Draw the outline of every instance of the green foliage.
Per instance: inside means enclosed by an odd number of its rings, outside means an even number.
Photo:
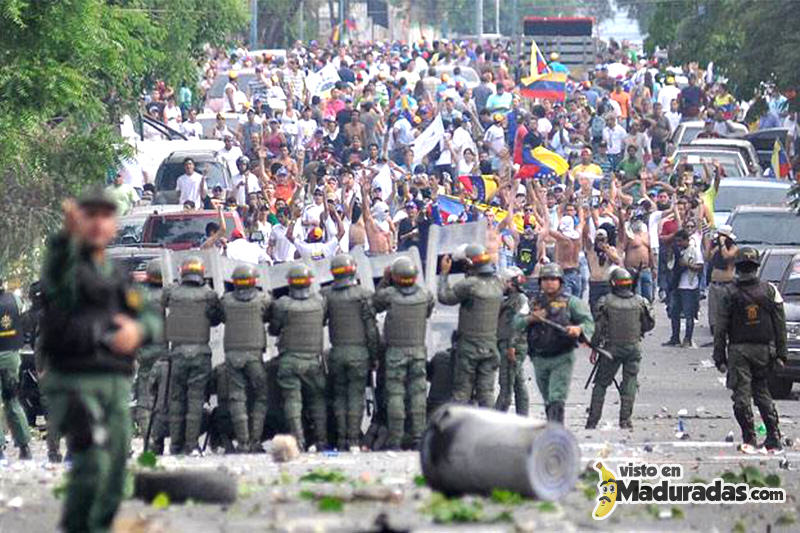
[[[494,489],[491,494],[491,500],[495,503],[503,505],[521,505],[524,501],[523,496],[515,492],[506,490]]]
[[[170,499],[167,493],[163,492],[159,492],[152,500],[151,505],[154,509],[159,509],[159,510],[168,508],[170,504]]]
[[[423,512],[430,514],[433,518],[434,522],[442,524],[455,523],[464,523],[479,522],[483,521],[485,517],[482,505],[478,501],[466,500],[458,498],[449,499],[441,493],[433,493],[427,505],[423,508]]]
[[[0,202],[4,207],[4,216],[0,218],[0,266],[6,274],[24,281],[35,277],[44,237],[60,224],[60,202],[67,196],[79,194],[86,186],[103,181],[109,168],[114,166],[125,149],[116,127],[121,114],[135,110],[140,93],[153,79],[161,78],[174,85],[185,80],[192,83],[198,78],[198,66],[204,43],[219,44],[244,27],[247,19],[246,0],[78,0],[50,1],[0,0],[0,123]]]
[[[140,454],[137,459],[137,465],[144,468],[148,468],[153,469],[157,467],[157,456],[151,451],[145,451]]]
[[[319,468],[310,471],[304,475],[300,477],[299,482],[318,483],[342,483],[347,481],[348,479],[340,470],[328,470],[323,468]]]
[[[794,513],[782,513],[778,518],[775,523],[776,525],[781,526],[787,526],[796,523],[796,517]]]
[[[769,474],[765,475],[761,470],[754,466],[749,465],[741,467],[740,473],[735,473],[731,471],[725,471],[719,477],[727,483],[736,484],[745,483],[753,487],[772,487],[776,488],[781,486],[781,477],[777,474]]]
[[[413,481],[415,486],[419,487],[423,487],[427,486],[426,478],[422,475],[415,475]]]
[[[559,508],[557,504],[552,502],[546,501],[541,501],[536,504],[536,509],[540,512],[556,512]]]
[[[343,512],[344,508],[344,502],[340,498],[329,496],[324,496],[318,500],[318,510],[322,512]]]

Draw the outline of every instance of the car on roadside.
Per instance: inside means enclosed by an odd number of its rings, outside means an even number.
[[[111,261],[129,275],[131,280],[138,283],[144,283],[146,280],[146,272],[148,263],[152,260],[160,257],[162,248],[160,245],[137,244],[135,245],[113,245],[107,248],[106,255]]]
[[[694,147],[691,145],[686,145],[678,148],[673,155],[672,160],[674,162],[673,171],[684,161],[696,168],[696,172],[705,163],[711,164],[715,159],[723,167],[726,177],[742,177],[751,176],[752,174],[746,163],[744,158],[738,152],[729,150],[700,147]]]
[[[226,191],[232,189],[232,178],[228,165],[218,154],[217,150],[180,150],[171,153],[164,159],[159,167],[154,181],[156,192],[154,204],[178,204],[179,196],[176,187],[178,178],[184,174],[184,160],[189,157],[195,161],[195,172],[206,175],[206,185],[209,192],[216,186],[221,186]]]
[[[197,248],[206,240],[206,228],[208,224],[213,222],[219,224],[219,212],[212,210],[194,210],[150,215],[145,222],[142,234],[142,244],[161,246],[173,250],[183,250]],[[226,232],[225,237],[229,239],[235,228],[245,235],[244,226],[237,212],[227,210],[222,212],[225,220]]]
[[[758,155],[754,146],[750,141],[744,139],[722,138],[702,138],[694,140],[688,145],[693,148],[726,151],[735,152],[741,155],[749,171],[749,175],[762,175],[762,171]]]
[[[677,127],[670,138],[670,142],[676,147],[690,143],[696,139],[699,134],[703,131],[705,125],[704,121],[698,120],[696,121],[687,121],[679,123]],[[732,130],[732,136],[741,136],[747,134],[748,131],[745,125],[735,122],[729,121],[729,126]]]
[[[782,367],[776,366],[769,377],[768,382],[769,389],[773,397],[779,399],[784,399],[790,396],[792,388],[794,382],[800,381],[800,254],[796,254],[787,267],[778,288],[784,302],[788,356],[786,364]]]
[[[800,247],[790,247],[788,248],[767,248],[762,254],[759,268],[757,273],[760,280],[773,283],[777,286],[781,281],[785,272],[795,255],[800,254]]]
[[[737,206],[746,205],[783,206],[787,204],[787,193],[790,187],[789,182],[771,179],[754,177],[734,178],[728,178],[721,179],[718,192],[714,201],[714,223],[718,227],[726,223],[731,213]]]
[[[789,128],[782,128],[770,128],[746,134],[743,138],[750,142],[754,147],[756,151],[760,165],[765,170],[771,167],[772,156],[776,139],[784,149],[788,149],[789,138]]]
[[[800,247],[800,217],[789,207],[743,205],[735,208],[728,220],[733,232],[737,237],[736,241],[739,246],[748,245],[762,251],[768,248],[789,247]]]

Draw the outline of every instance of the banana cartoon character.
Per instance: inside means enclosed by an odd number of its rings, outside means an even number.
[[[595,520],[602,520],[608,517],[611,513],[615,506],[617,498],[617,483],[614,474],[599,461],[593,466],[600,476],[600,480],[598,484],[598,503],[594,510],[592,515]]]

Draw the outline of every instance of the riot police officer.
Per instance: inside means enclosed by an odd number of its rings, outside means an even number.
[[[327,308],[326,314],[331,344],[329,363],[333,389],[333,411],[336,422],[337,446],[340,450],[347,450],[352,446],[358,446],[361,438],[360,431],[364,407],[365,386],[370,366],[370,351],[375,357],[379,341],[371,292],[359,285],[356,276],[356,263],[352,256],[344,253],[332,258],[330,270],[334,278],[331,286],[324,291]]]
[[[302,421],[302,408],[306,407],[314,425],[315,446],[320,450],[327,447],[327,414],[325,400],[325,363],[323,357],[323,341],[326,304],[320,294],[311,292],[312,276],[309,266],[298,264],[291,267],[288,273],[289,295],[283,296],[273,303],[270,314],[269,334],[278,336],[279,362],[277,381],[282,394],[285,415],[291,434],[295,436],[300,449],[306,449]]]
[[[201,257],[191,256],[183,261],[180,267],[180,285],[164,289],[162,296],[162,307],[167,311],[166,324],[166,340],[171,343],[171,365],[169,387],[169,429],[171,454],[199,453],[198,438],[200,434],[206,390],[212,372],[210,341],[210,328],[219,325],[225,317],[218,295],[205,284],[205,268]]]
[[[787,357],[785,316],[782,297],[773,285],[759,281],[756,272],[760,262],[758,250],[745,246],[738,250],[735,260],[735,283],[727,287],[721,298],[714,329],[714,362],[719,371],[727,374],[727,387],[732,390],[733,411],[742,431],[743,442],[739,449],[746,453],[754,453],[757,447],[751,401],[755,403],[766,426],[767,436],[762,446],[769,452],[776,453],[782,451],[778,414],[771,397],[767,384],[768,375],[774,366],[784,366]]]
[[[558,264],[548,263],[541,268],[539,276],[540,292],[531,300],[532,312],[524,319],[528,328],[528,343],[537,385],[545,403],[547,420],[563,423],[565,402],[568,394],[574,362],[574,350],[581,335],[590,336],[594,333],[594,323],[587,305],[580,299],[564,293],[564,272]],[[541,321],[541,317],[547,319],[564,328],[563,332]]]
[[[641,357],[641,340],[644,334],[654,328],[655,322],[653,310],[648,300],[634,293],[634,280],[630,273],[622,268],[615,268],[610,275],[611,293],[603,296],[599,299],[596,308],[596,327],[592,341],[594,345],[602,344],[613,356],[613,360],[603,357],[598,358],[598,353],[593,350],[590,361],[598,366],[593,388],[589,414],[586,424],[586,429],[594,429],[600,420],[607,387],[611,384],[618,368],[622,364],[622,380],[620,389],[620,405],[619,426],[624,429],[632,429],[631,416],[638,384],[637,379]]]
[[[24,343],[24,336],[22,320],[22,304],[18,297],[13,293],[6,290],[4,280],[0,277],[0,396],[2,400],[6,420],[10,426],[15,445],[19,448],[19,459],[31,459],[31,453],[29,448],[30,432],[25,414],[19,402],[18,396],[19,388],[19,368],[21,363],[19,351]],[[3,455],[3,450],[5,443],[5,438],[2,421],[0,424],[0,459]]]
[[[520,268],[514,266],[505,268],[501,274],[504,285],[504,297],[501,307],[498,325],[498,349],[500,357],[499,376],[500,391],[495,404],[495,409],[505,412],[510,407],[512,392],[514,396],[516,413],[523,416],[527,416],[529,411],[529,396],[523,373],[523,363],[528,353],[527,340],[524,335],[515,326],[515,317],[519,314],[527,314],[529,310],[527,298],[521,288],[526,281],[525,276]]]
[[[384,326],[384,340],[386,344],[386,353],[383,361],[385,369],[388,436],[386,448],[397,449],[404,445],[410,448],[418,447],[426,422],[426,355],[425,340],[427,323],[434,306],[433,296],[427,289],[417,283],[418,269],[408,257],[402,256],[395,259],[374,297],[374,304],[377,312],[387,311]],[[407,427],[409,432],[404,440],[404,432]]]
[[[486,407],[494,405],[494,387],[499,360],[497,345],[497,333],[500,310],[503,299],[503,284],[495,274],[495,269],[490,256],[481,244],[469,244],[464,251],[469,267],[469,275],[451,287],[448,278],[453,261],[448,255],[442,258],[440,266],[441,275],[438,286],[438,301],[445,305],[459,305],[458,334],[453,381],[454,385],[453,398],[455,402],[466,403],[472,398],[473,389],[477,391],[477,398],[479,405]]]
[[[225,362],[229,384],[229,406],[239,451],[262,452],[261,441],[267,409],[267,377],[262,355],[267,346],[265,324],[269,319],[271,300],[269,295],[259,290],[256,285],[258,275],[253,265],[240,265],[235,268],[232,275],[234,291],[223,296],[222,301],[225,325],[224,338]],[[247,396],[248,389],[253,393],[249,403]],[[252,407],[247,410],[248,402]]]
[[[140,348],[137,360],[138,363],[134,391],[136,399],[135,420],[141,435],[145,433],[151,414],[154,410],[153,395],[151,391],[152,379],[151,371],[155,363],[166,355],[167,347],[163,336]],[[146,269],[146,286],[151,301],[156,302],[160,305],[163,291],[162,264],[160,260],[155,259],[148,262]]]

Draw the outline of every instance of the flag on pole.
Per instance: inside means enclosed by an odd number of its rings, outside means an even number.
[[[443,141],[445,131],[440,113],[417,138],[412,142],[413,156],[413,166],[421,163],[425,155],[435,148],[437,144]]]
[[[532,99],[536,98],[559,101],[564,101],[566,97],[567,73],[553,72],[549,67],[541,52],[533,40],[531,46],[531,73],[529,77],[521,79],[520,93],[524,96]]]
[[[498,188],[498,184],[493,175],[463,175],[458,177],[458,181],[462,184],[465,190],[475,201],[482,202],[489,202],[494,196]]]
[[[771,162],[772,171],[775,177],[779,179],[788,179],[791,174],[791,165],[787,153],[783,148],[779,140],[775,139],[772,155]]]
[[[533,148],[529,146],[524,146],[522,154],[522,164],[518,173],[517,177],[521,179],[535,178],[540,179],[554,178],[564,174],[569,169],[569,165],[565,159],[559,155],[541,146]]]

